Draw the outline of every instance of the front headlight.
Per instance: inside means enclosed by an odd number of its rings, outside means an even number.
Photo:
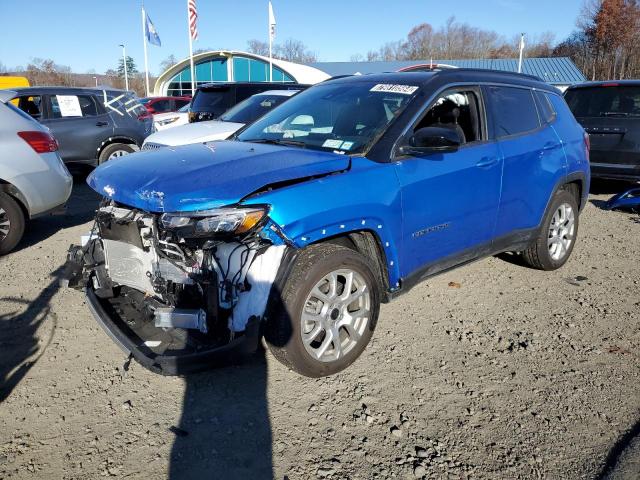
[[[170,124],[177,121],[179,117],[172,117],[172,118],[161,120],[157,122],[158,124],[158,125],[162,126]]]
[[[168,230],[174,230],[186,237],[201,237],[213,234],[242,234],[248,232],[258,225],[267,213],[267,208],[221,208],[202,211],[178,213],[166,213],[161,216],[161,225]]]

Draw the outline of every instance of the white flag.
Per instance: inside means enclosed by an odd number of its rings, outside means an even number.
[[[275,34],[276,22],[271,1],[269,1],[269,32],[270,38],[272,41],[275,37]]]

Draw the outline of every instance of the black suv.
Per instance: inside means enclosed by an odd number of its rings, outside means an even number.
[[[59,144],[59,153],[65,163],[87,164],[94,166],[112,158],[121,156],[135,151],[141,146],[143,141],[152,131],[153,122],[135,94],[122,90],[110,89],[56,87],[30,87],[15,90],[19,93],[15,98],[18,102],[18,107],[49,128]]]
[[[248,82],[243,82],[225,83],[219,82],[203,85],[197,89],[192,101],[189,111],[189,122],[195,122],[213,120],[220,116],[229,109],[245,99],[262,92],[270,90],[303,90],[309,86],[295,83]]]
[[[590,156],[592,177],[635,181],[640,180],[640,81],[625,81],[590,82],[573,86],[566,91],[565,98],[574,115],[590,136],[591,146]]]

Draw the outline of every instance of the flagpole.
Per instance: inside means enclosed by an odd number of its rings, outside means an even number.
[[[147,42],[146,19],[146,14],[144,9],[144,5],[142,3],[142,10],[141,8],[142,17],[143,39],[144,53],[145,75],[146,96],[150,96],[149,85],[149,76],[148,61]]]
[[[273,65],[272,60],[272,37],[270,33],[269,38],[269,58],[270,70],[269,81],[272,82]]]
[[[518,69],[518,73],[522,73],[523,54],[524,50],[524,33],[522,33],[521,36],[520,45],[519,58]]]
[[[275,18],[273,12],[273,8],[270,0],[269,0],[268,4],[269,16],[269,60],[269,82],[273,82],[273,61],[272,54],[273,38],[275,34]]]
[[[193,41],[192,37],[190,20],[189,13],[189,0],[187,0],[187,7],[188,5],[187,13],[188,11],[187,18],[189,38],[189,50],[190,62],[191,84],[191,89],[192,97],[195,96],[195,72],[193,54]]]

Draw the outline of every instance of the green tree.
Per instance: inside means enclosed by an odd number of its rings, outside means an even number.
[[[131,56],[127,56],[127,74],[132,75],[138,72],[135,62]],[[118,77],[123,78],[125,75],[124,62],[121,57],[118,64],[117,71]]]

